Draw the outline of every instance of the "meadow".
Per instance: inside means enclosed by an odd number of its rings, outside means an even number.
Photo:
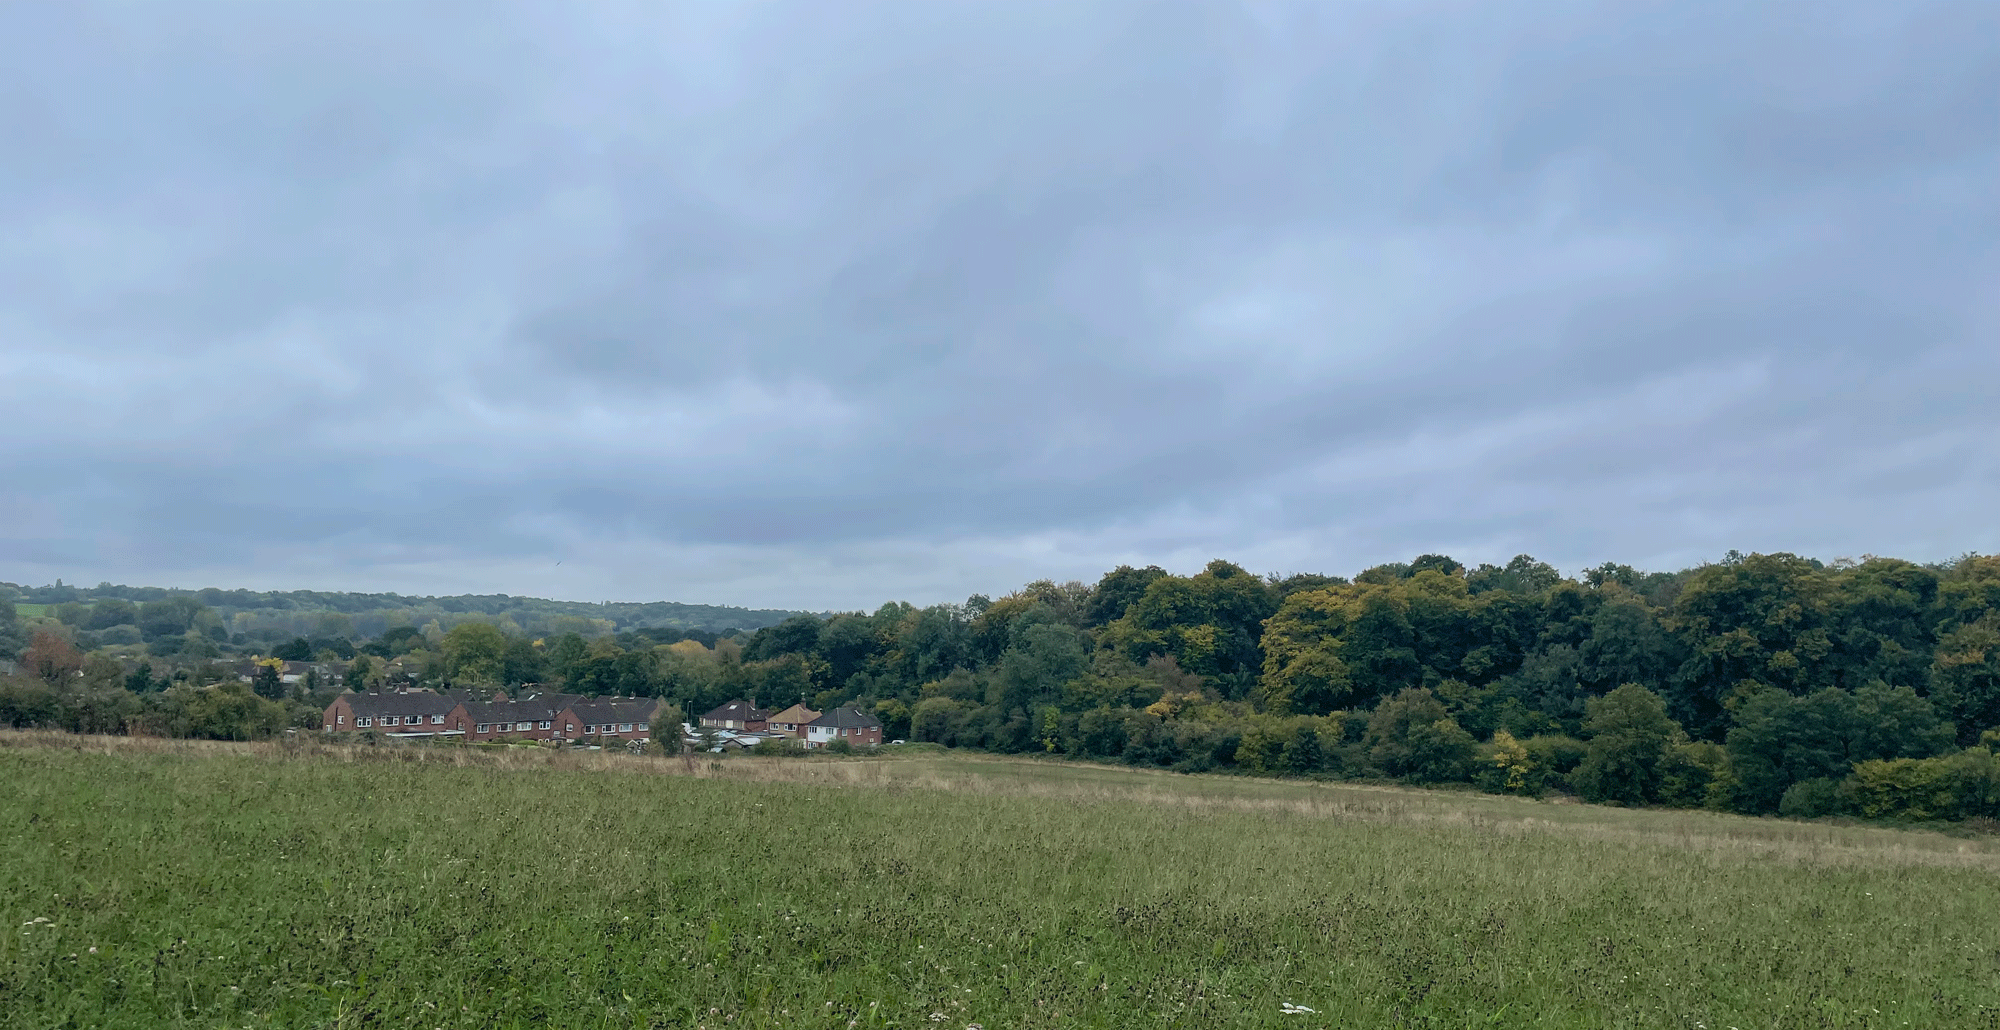
[[[242,744],[0,732],[0,1027],[903,1027],[1680,1027],[1685,1028],[2000,1026],[2000,844],[1989,838],[1673,811],[1638,811],[1467,794],[1164,773],[955,753],[867,759],[678,759],[457,748]]]

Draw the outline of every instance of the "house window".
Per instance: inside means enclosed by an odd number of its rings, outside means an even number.
[[[644,732],[649,730],[649,726],[648,723],[641,722],[636,725],[637,730]]]
[[[548,720],[543,720],[538,723],[538,728],[546,730],[552,728],[552,722]]]
[[[586,726],[586,734],[596,734],[598,730],[597,724],[590,724]]]
[[[476,728],[476,732],[483,733],[489,732],[489,724],[478,724]]]
[[[345,725],[346,717],[344,714],[336,715],[336,725]]]
[[[386,726],[393,726],[398,725],[399,721],[398,717],[389,716],[391,717],[382,717],[381,721],[381,725]]]
[[[356,722],[357,727],[363,728],[372,726],[372,719],[367,717],[357,717]]]
[[[621,723],[619,726],[619,732],[631,732],[633,729],[633,724],[629,723]]]
[[[442,725],[446,718],[442,715],[432,715],[430,718],[430,722],[434,725]]]
[[[532,723],[523,721],[516,724],[516,729],[523,732],[532,730],[534,727]]]
[[[576,727],[574,723],[565,723],[565,733],[572,733],[575,731]]]

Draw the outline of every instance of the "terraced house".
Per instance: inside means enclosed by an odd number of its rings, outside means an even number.
[[[606,697],[577,701],[566,708],[557,719],[564,738],[575,740],[584,739],[650,740],[652,735],[651,724],[659,709],[659,700],[651,698],[626,698]],[[679,727],[662,727],[662,732],[679,733]]]
[[[502,739],[525,740],[546,740],[567,739],[558,720],[572,704],[585,700],[580,694],[542,694],[515,700],[500,698],[485,702],[469,701],[461,703],[447,718],[447,724],[463,726],[466,740],[485,741]]]
[[[457,735],[462,731],[455,727],[452,717],[460,702],[455,698],[425,690],[414,690],[405,692],[371,693],[346,693],[338,696],[323,713],[323,731],[328,733],[366,731],[376,731],[396,736],[428,736]]]

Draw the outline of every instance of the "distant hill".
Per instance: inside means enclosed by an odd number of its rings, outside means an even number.
[[[213,612],[230,633],[268,639],[314,636],[374,637],[394,625],[421,625],[435,619],[445,628],[472,619],[512,621],[520,632],[532,634],[579,632],[589,635],[648,628],[667,628],[715,633],[731,629],[751,631],[781,622],[797,612],[663,601],[594,603],[504,595],[413,596],[390,593],[225,590],[217,588],[190,590],[102,583],[92,588],[58,582],[50,586],[28,587],[8,583],[23,614],[56,615],[60,606],[115,600],[140,604],[179,597],[193,599]]]

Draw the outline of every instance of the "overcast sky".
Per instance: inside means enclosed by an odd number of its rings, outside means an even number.
[[[1002,593],[1036,577],[1093,579],[1118,562],[1192,571],[1218,555],[1257,571],[1342,573],[1434,551],[1477,564],[1528,552],[1570,571],[1608,560],[1673,569],[1736,549],[1933,559],[2000,546],[2000,3],[1080,3],[322,4],[4,4],[0,18],[0,580],[514,594],[839,609]]]

